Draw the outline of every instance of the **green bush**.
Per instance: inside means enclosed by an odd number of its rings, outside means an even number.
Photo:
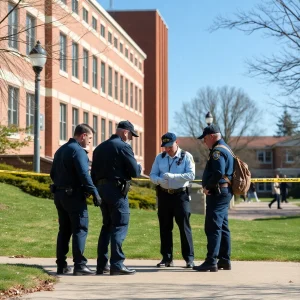
[[[129,207],[133,209],[139,209],[140,207],[140,205],[138,201],[133,200],[129,200]]]

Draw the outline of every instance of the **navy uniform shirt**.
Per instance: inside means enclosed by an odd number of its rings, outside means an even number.
[[[208,190],[216,188],[217,184],[221,184],[227,182],[222,176],[226,175],[230,181],[232,179],[234,164],[234,159],[230,153],[230,152],[223,148],[216,148],[220,145],[224,145],[230,149],[230,147],[225,143],[222,138],[215,143],[210,151],[209,157],[204,171],[202,181],[202,185]]]
[[[161,153],[156,157],[151,169],[150,178],[154,184],[159,185],[163,188],[168,189],[176,189],[188,186],[190,180],[191,182],[195,177],[195,164],[192,156],[189,152],[185,152],[184,158],[181,161],[181,150],[178,146],[178,149],[174,157],[170,157],[166,152],[164,158]],[[169,175],[173,178],[166,178],[166,180],[163,180],[166,173],[170,173],[173,175]]]
[[[99,179],[115,180],[116,179],[130,180],[132,177],[136,177],[140,176],[141,172],[141,166],[139,165],[134,157],[134,154],[130,145],[125,142],[117,135],[113,134],[109,139],[103,142],[94,149],[93,156],[91,174],[93,182],[96,184]]]
[[[92,181],[91,177],[89,173],[89,162],[87,154],[85,150],[81,146],[74,138],[70,138],[68,142],[59,148],[55,153],[50,175],[53,182],[56,186],[67,187],[71,187],[75,189],[82,186],[84,191],[90,194],[97,196],[98,192]]]

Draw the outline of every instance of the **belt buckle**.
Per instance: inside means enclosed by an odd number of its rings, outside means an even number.
[[[168,189],[168,193],[170,194],[174,194],[174,189]]]

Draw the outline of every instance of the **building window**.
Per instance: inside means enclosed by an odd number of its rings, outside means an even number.
[[[115,91],[114,95],[116,100],[118,100],[118,92],[119,94],[118,87],[118,72],[115,72],[115,78],[114,82],[115,86]]]
[[[94,17],[92,17],[92,28],[95,30],[97,30],[97,19]]]
[[[78,0],[72,0],[72,11],[77,14],[78,14]]]
[[[111,96],[112,96],[112,69],[113,68],[109,67],[108,74],[108,95]]]
[[[127,78],[125,81],[125,104],[128,105],[128,100],[129,102],[128,95],[128,91],[129,83]]]
[[[130,61],[133,62],[133,55],[134,54],[130,53]]]
[[[8,45],[13,48],[18,49],[18,9],[13,10],[15,4],[8,3],[8,9],[9,13],[12,9],[13,11],[8,16]]]
[[[60,140],[66,140],[67,136],[67,108],[65,104],[60,103]]]
[[[140,151],[139,155],[142,156],[143,156],[143,142],[142,135],[143,137],[142,133],[139,134],[140,146]]]
[[[98,61],[96,57],[94,55],[93,57],[93,86],[96,90],[98,87],[98,72],[97,74],[98,70]]]
[[[272,184],[268,182],[268,183],[259,182],[257,188],[258,186],[258,191],[261,192],[271,192],[272,190]]]
[[[112,121],[109,121],[109,138],[111,136],[113,132],[112,133],[113,129],[113,125]]]
[[[142,91],[143,90],[139,89],[139,112],[142,113]]]
[[[272,162],[272,151],[260,150],[261,151],[257,151],[257,158],[259,162],[266,164],[271,164]]]
[[[115,36],[114,39],[114,47],[118,49],[118,40]]]
[[[98,144],[98,117],[94,115],[93,116],[93,128],[94,132],[93,139],[93,147],[96,147]]]
[[[288,150],[286,150],[286,163],[294,163],[294,156],[292,151]]]
[[[142,70],[142,64],[143,63],[139,62],[139,69]]]
[[[88,83],[88,51],[84,49],[83,52],[83,82]]]
[[[105,26],[102,24],[101,23],[100,32],[101,35],[104,39],[105,37]]]
[[[125,57],[128,58],[128,50],[129,49],[125,48]]]
[[[135,138],[134,141],[135,139],[135,153],[136,157],[138,154],[139,146],[138,148],[139,144],[138,146],[139,142],[139,138]]]
[[[66,0],[62,0],[60,1],[64,4],[66,4]]]
[[[19,117],[18,119],[18,114],[19,106],[18,108],[19,98],[19,89],[14,87],[9,86],[8,93],[8,125],[18,125]]]
[[[76,77],[77,79],[78,77],[78,60],[79,56],[78,49],[78,44],[77,44],[73,42],[72,45],[72,76]]]
[[[138,89],[136,85],[135,87],[135,109],[137,112],[138,108]]]
[[[108,41],[111,45],[112,43],[112,33],[110,32],[108,32]]]
[[[106,138],[106,120],[102,118],[101,121],[101,142],[104,142]]]
[[[104,94],[105,92],[105,63],[101,62],[101,90]]]
[[[124,93],[123,89],[123,85],[124,81],[123,76],[120,76],[120,100],[123,104],[124,99],[123,98],[123,91]]]
[[[26,20],[26,51],[27,55],[28,55],[35,45],[35,30],[36,22],[35,18],[28,14],[27,13]]]
[[[83,14],[83,19],[87,24],[88,22],[88,10],[84,7],[82,8]]]
[[[34,103],[34,95],[32,94],[27,93],[26,96],[26,128],[28,128],[28,131],[26,131],[30,134],[33,134],[34,132],[34,114],[35,110]]]
[[[89,124],[89,116],[88,112],[83,112],[83,123],[88,124]]]
[[[74,133],[75,129],[79,122],[78,123],[78,118],[79,114],[78,109],[74,108],[72,108],[72,133]]]
[[[135,66],[139,65],[138,64],[137,58],[135,58]]]
[[[130,83],[130,107],[133,108],[133,83]]]
[[[60,33],[60,70],[67,72],[67,38],[64,34]]]
[[[119,49],[122,54],[123,54],[123,43],[120,42],[119,47],[121,48]]]

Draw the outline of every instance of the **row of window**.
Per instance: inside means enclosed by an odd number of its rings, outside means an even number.
[[[83,123],[89,124],[93,128],[95,132],[93,136],[93,147],[96,147],[99,143],[99,134],[100,132],[100,142],[103,142],[113,134],[117,126],[117,122],[114,129],[113,123],[110,119],[108,122],[108,136],[106,136],[106,125],[107,123],[105,118],[101,118],[101,130],[99,133],[99,126],[98,115],[92,115],[91,121],[89,113],[84,111],[83,114]],[[67,105],[60,102],[60,140],[67,140]],[[142,133],[139,133],[139,139],[133,139],[133,143],[132,148],[134,149],[135,155],[139,155],[142,156]],[[79,109],[72,107],[72,133],[74,132],[76,127],[79,123]]]
[[[114,47],[120,51],[127,59],[141,70],[142,70],[142,64],[136,57],[133,59],[134,54],[131,51],[129,55],[129,50],[126,46],[124,52],[124,44],[120,41],[118,39],[115,35],[113,39],[113,37],[112,33],[108,29],[107,34],[107,39],[109,43],[114,45]],[[89,11],[84,7],[82,7],[82,17],[83,21],[89,24],[90,21],[89,16]],[[79,14],[78,5],[78,0],[72,0],[72,11],[78,15]],[[93,15],[92,17],[91,24],[92,28],[96,31],[98,31],[98,20]],[[106,38],[106,27],[102,24],[100,24],[100,34],[105,40]],[[63,1],[61,1],[65,4],[67,4],[67,0]]]
[[[273,155],[272,151],[268,150],[261,150],[257,151],[257,160],[262,163],[267,164],[271,164],[273,161]],[[294,159],[295,154],[294,152],[287,150],[286,149],[284,154],[283,154],[285,157],[285,162],[288,163],[294,163],[295,161],[295,157]]]
[[[9,47],[19,50],[19,39],[18,35],[19,29],[19,22],[18,9],[14,9],[15,5],[16,4],[8,3],[8,12],[11,12],[8,16],[8,43]],[[36,38],[35,39],[36,33],[36,18],[35,18],[31,15],[27,13],[26,16],[26,54],[29,55],[30,51],[33,49]]]
[[[101,88],[101,92],[106,93],[106,83],[107,85],[107,95],[123,103],[124,103],[137,111],[142,112],[142,90],[140,89],[127,79],[109,66],[106,69],[106,64],[101,61],[100,65],[97,57],[92,55],[92,79],[89,78],[90,71],[89,70],[89,58],[90,60],[89,52],[83,48],[82,63],[82,79],[84,83],[88,84],[91,82],[93,88],[98,90],[99,85]],[[68,68],[67,63],[68,59],[67,54],[67,36],[61,33],[60,36],[60,69],[67,73]],[[72,41],[72,76],[79,79],[79,45]],[[100,67],[100,81],[99,79],[98,70]]]

